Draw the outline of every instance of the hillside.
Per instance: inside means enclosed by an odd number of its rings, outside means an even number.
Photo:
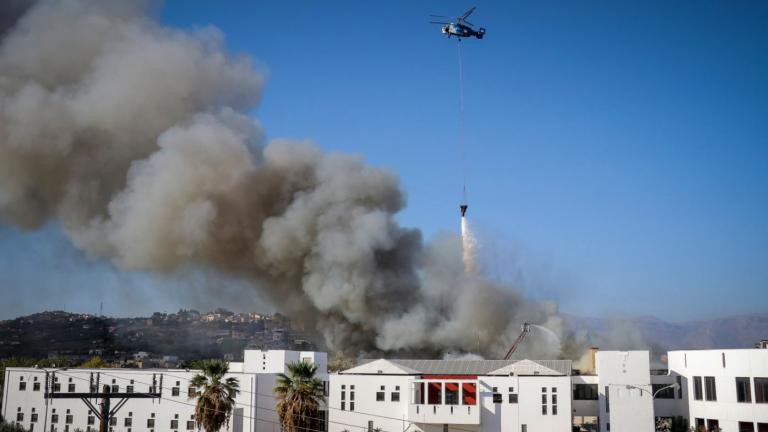
[[[281,315],[235,314],[224,310],[208,313],[182,310],[174,314],[155,313],[150,317],[128,318],[113,318],[57,311],[40,313],[0,322],[0,358],[17,357],[40,358],[64,356],[69,357],[86,357],[90,355],[97,355],[116,360],[127,358],[139,351],[186,360],[227,357],[234,360],[241,358],[243,349],[247,346],[271,348],[311,348],[301,325]]]

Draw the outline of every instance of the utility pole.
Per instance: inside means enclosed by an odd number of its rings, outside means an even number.
[[[102,399],[101,406],[101,410],[99,418],[100,422],[99,432],[108,432],[109,422],[110,417],[110,412],[111,398],[107,397]],[[104,393],[109,394],[110,392],[110,387],[104,384],[103,391]]]
[[[47,399],[81,399],[99,421],[99,432],[109,432],[110,421],[116,414],[126,403],[130,399],[142,398],[147,399],[161,398],[162,394],[162,374],[160,374],[160,384],[158,385],[156,373],[153,376],[153,383],[148,392],[137,393],[129,392],[112,392],[109,385],[103,385],[101,393],[97,391],[100,379],[100,373],[96,373],[95,382],[92,372],[90,392],[71,392],[63,393],[56,390],[54,384],[56,380],[55,372],[51,372],[50,379],[46,379],[46,390],[44,396]],[[100,406],[100,410],[96,408],[91,399],[101,399]],[[119,399],[117,403],[112,408],[111,399]]]

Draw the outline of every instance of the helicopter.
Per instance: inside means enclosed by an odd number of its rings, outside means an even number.
[[[447,35],[448,38],[455,36],[460,39],[467,37],[475,37],[478,39],[482,39],[485,34],[485,28],[480,28],[476,31],[473,24],[466,20],[475,10],[476,6],[473,6],[462,15],[455,18],[455,22],[437,21],[429,21],[433,24],[442,24],[442,33]],[[453,18],[440,15],[429,15],[434,18],[446,18],[450,20]]]

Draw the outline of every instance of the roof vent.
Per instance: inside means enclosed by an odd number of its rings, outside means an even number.
[[[377,370],[378,375],[379,374],[383,374],[383,371],[381,370]]]

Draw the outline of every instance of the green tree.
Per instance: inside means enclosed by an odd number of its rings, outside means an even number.
[[[90,358],[90,359],[79,366],[81,368],[90,368],[88,369],[102,368],[106,367],[106,364],[100,356],[95,356]]]
[[[278,374],[276,386],[273,391],[278,399],[278,413],[282,427],[285,432],[294,432],[309,431],[313,429],[321,429],[316,425],[320,422],[319,415],[320,403],[325,402],[324,387],[323,382],[315,376],[318,366],[304,362],[287,364],[288,374]]]
[[[197,398],[195,413],[198,429],[203,429],[207,432],[217,432],[228,424],[235,406],[235,398],[239,392],[239,383],[237,379],[232,377],[228,378],[225,377],[229,369],[228,363],[220,360],[203,361],[200,367],[202,372],[194,377],[191,382],[191,386],[195,387],[196,391],[188,396],[192,398]]]

